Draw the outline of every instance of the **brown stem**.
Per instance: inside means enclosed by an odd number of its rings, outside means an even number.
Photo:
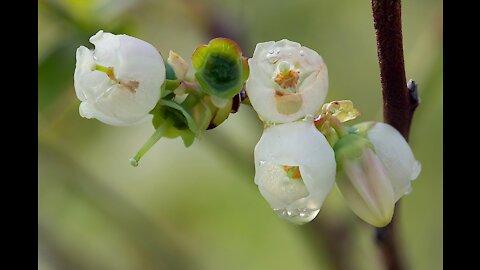
[[[418,104],[417,86],[412,80],[407,87],[404,63],[401,21],[401,0],[371,0],[377,41],[377,51],[379,60],[384,109],[384,121],[393,126],[408,140],[408,136],[411,122],[414,111]],[[387,270],[400,270],[405,269],[405,264],[400,249],[397,236],[398,231],[396,225],[399,216],[394,216],[391,223],[386,227],[377,229],[376,234],[377,243],[381,252]],[[397,203],[395,212],[398,213],[398,208],[399,204]]]

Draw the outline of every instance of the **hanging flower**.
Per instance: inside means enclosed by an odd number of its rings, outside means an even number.
[[[261,193],[276,213],[282,218],[296,224],[302,224],[311,221],[318,213],[325,198],[331,189],[335,179],[335,163],[334,154],[326,139],[314,126],[311,122],[300,121],[268,127],[255,147],[255,182],[258,186]]]
[[[350,208],[361,218],[369,224],[379,227],[385,226],[390,222],[393,215],[395,202],[405,194],[410,192],[411,188],[410,181],[416,178],[420,171],[420,165],[415,159],[408,144],[398,131],[389,125],[382,123],[369,122],[355,126],[358,134],[351,133],[340,138],[334,146],[335,155],[337,163],[337,179],[336,183]]]
[[[284,39],[277,42],[271,41],[257,44],[252,58],[248,60],[250,71],[250,76],[246,84],[246,89],[251,103],[253,107],[264,121],[279,123],[291,122],[302,118],[308,115],[315,115],[320,109],[326,96],[328,89],[328,75],[327,68],[321,56],[316,52],[306,47],[303,47],[298,43]]]
[[[82,46],[77,49],[76,58],[77,62],[74,77],[74,83],[77,96],[82,102],[79,109],[80,115],[86,118],[95,118],[107,124],[119,126],[127,126],[144,122],[152,117],[149,113],[155,106],[160,97],[161,87],[165,80],[165,67],[161,55],[152,45],[139,39],[125,35],[115,35],[101,31],[90,38],[90,42],[95,45],[94,51]]]

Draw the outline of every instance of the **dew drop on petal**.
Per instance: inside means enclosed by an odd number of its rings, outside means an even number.
[[[315,119],[316,118],[312,115],[311,114],[307,114],[302,120],[306,122],[313,122]]]
[[[304,51],[302,50],[299,51],[300,56],[304,56]]]

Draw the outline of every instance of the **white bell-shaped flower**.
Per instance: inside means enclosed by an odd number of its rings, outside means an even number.
[[[418,161],[416,161],[408,144],[401,134],[389,124],[368,122],[357,125],[358,134],[349,134],[341,137],[334,146],[337,164],[337,185],[350,208],[362,219],[372,225],[379,227],[386,226],[392,219],[395,202],[404,195],[411,191],[410,181],[416,179],[421,169]]]
[[[136,38],[125,35],[116,35],[100,31],[90,38],[90,42],[95,45],[95,49],[91,50],[83,46],[78,47],[76,54],[76,67],[74,75],[74,84],[77,96],[82,102],[79,109],[80,115],[86,118],[95,118],[107,124],[119,126],[129,126],[151,119],[150,111],[154,108],[160,97],[161,87],[165,80],[165,67],[161,55],[151,44]]]
[[[408,143],[400,133],[393,126],[381,122],[377,122],[367,131],[367,136],[374,146],[376,154],[383,164],[387,172],[393,187],[395,201],[397,201],[404,195],[410,193],[412,189],[411,185],[411,181],[416,179],[420,173],[421,169],[421,164],[416,160]]]
[[[298,43],[284,39],[277,42],[271,41],[257,44],[252,58],[248,60],[250,71],[250,76],[246,83],[246,90],[251,103],[253,107],[259,115],[262,120],[277,123],[282,123],[294,121],[309,115],[314,115],[320,110],[326,96],[328,89],[328,73],[327,68],[321,56],[316,52],[306,47],[303,47]]]
[[[258,186],[261,193],[275,212],[282,218],[296,224],[302,224],[311,221],[318,213],[324,200],[331,189],[335,180],[335,161],[334,152],[323,135],[315,128],[312,122],[299,121],[268,127],[264,132],[254,151],[255,161],[255,182]]]

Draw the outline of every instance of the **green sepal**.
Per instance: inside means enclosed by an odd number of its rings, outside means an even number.
[[[191,110],[191,114],[198,128],[197,138],[201,138],[205,132],[209,125],[213,116],[214,110],[214,109],[211,105],[210,106],[206,100],[210,96],[206,96],[200,100]]]
[[[196,71],[195,77],[200,85],[203,92],[209,95],[225,98],[231,98],[240,92],[249,74],[248,64],[242,54],[240,47],[232,40],[225,38],[217,38],[210,41],[208,45],[201,45],[195,50],[192,56],[192,64]]]
[[[165,83],[165,88],[166,90],[170,90],[172,91],[179,87],[181,83],[179,80],[167,80],[169,79],[165,80],[164,85]]]
[[[178,127],[182,127],[186,123],[187,127],[195,134],[197,133],[197,127],[194,120],[193,119],[189,112],[181,105],[173,101],[169,100],[164,100],[162,99],[158,101],[160,105],[173,109],[174,110],[169,110],[177,117],[175,118],[183,122],[179,123]],[[179,121],[175,121],[174,126],[175,127],[177,127],[176,123]],[[183,115],[183,120],[180,116],[180,113],[182,117]]]
[[[359,158],[362,154],[365,149],[369,148],[375,151],[374,146],[371,141],[363,137],[356,134],[347,134],[346,136],[340,137],[333,147],[335,153],[335,157],[337,165],[337,171],[341,171],[343,167],[342,165],[344,160],[353,160]]]
[[[172,66],[164,59],[165,68],[166,72],[166,80],[177,80],[177,78],[174,70]]]
[[[184,131],[186,132],[181,132],[179,136],[181,137],[185,147],[187,147],[187,148],[193,144],[195,138],[195,134],[192,132]]]
[[[215,114],[214,118],[211,120],[210,127],[214,127],[218,126],[226,120],[229,116],[230,115],[233,103],[233,101],[234,100],[230,99],[229,100],[223,107],[218,109]]]
[[[372,121],[367,121],[369,122],[363,122],[352,126],[356,131],[355,133],[363,137],[367,137],[368,133],[369,130],[374,126],[376,122]]]

